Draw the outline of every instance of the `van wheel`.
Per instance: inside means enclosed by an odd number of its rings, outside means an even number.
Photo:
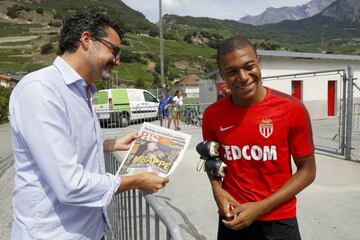
[[[107,125],[107,120],[105,120],[101,119],[100,121],[99,119],[100,127],[103,128],[107,128],[108,124]]]
[[[127,127],[130,123],[129,117],[128,114],[124,113],[121,113],[119,116],[118,122],[120,127]]]

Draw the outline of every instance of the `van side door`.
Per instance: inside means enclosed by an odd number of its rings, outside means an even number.
[[[146,117],[149,118],[156,118],[158,114],[159,101],[158,101],[156,97],[151,94],[151,93],[147,91],[143,91],[145,103],[146,109],[144,109],[146,113]]]

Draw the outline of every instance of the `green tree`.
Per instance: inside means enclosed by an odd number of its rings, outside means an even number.
[[[94,84],[98,91],[99,90],[106,89],[107,87],[107,85],[105,81],[96,81]]]

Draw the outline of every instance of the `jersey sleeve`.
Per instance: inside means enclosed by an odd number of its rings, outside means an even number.
[[[312,128],[310,118],[307,110],[302,103],[297,103],[291,112],[289,111],[290,118],[289,119],[290,123],[289,136],[289,142],[290,152],[293,157],[306,157],[312,154],[314,150],[314,144],[313,139]]]
[[[212,116],[208,109],[206,110],[205,110],[202,121],[202,130],[203,140],[210,140],[217,141],[217,138],[215,133],[211,124],[212,121],[211,116]]]

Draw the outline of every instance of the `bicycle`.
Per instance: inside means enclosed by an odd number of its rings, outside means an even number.
[[[202,120],[202,115],[199,110],[199,106],[195,105],[187,105],[182,112],[181,117],[181,119],[185,124],[190,125],[190,124],[192,125],[201,126]]]

